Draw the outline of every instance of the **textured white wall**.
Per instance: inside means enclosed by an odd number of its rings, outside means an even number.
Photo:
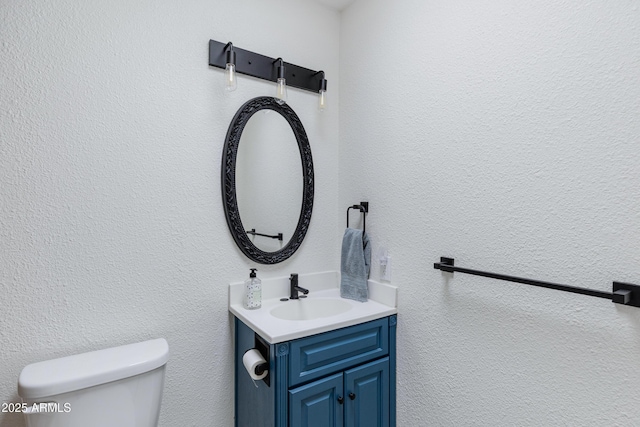
[[[387,244],[393,258],[393,283],[400,287],[398,387],[398,426],[558,426],[628,426],[640,423],[640,309],[617,306],[605,300],[459,274],[452,277],[432,268],[440,256],[452,256],[462,266],[610,291],[612,280],[640,283],[640,10],[634,1],[482,1],[360,0],[343,12],[341,24],[340,207],[365,199],[371,202],[367,225],[376,249]]]
[[[222,89],[223,71],[208,67],[208,40],[233,41],[237,46],[314,69],[325,69],[334,105],[322,114],[316,112],[316,95],[291,89],[288,100],[305,125],[313,151],[317,183],[314,213],[307,240],[291,260],[274,266],[258,266],[260,277],[336,269],[339,243],[337,195],[339,13],[315,4],[292,0],[176,1],[0,1],[0,305],[0,402],[17,402],[16,383],[20,371],[27,363],[162,336],[167,338],[171,351],[161,417],[161,426],[230,426],[233,417],[232,354],[227,299],[227,284],[245,278],[252,264],[238,251],[227,229],[220,197],[220,159],[227,126],[239,106],[252,97],[275,94],[275,85],[242,76],[237,91],[226,95]],[[1,413],[0,427],[24,426],[20,415]]]

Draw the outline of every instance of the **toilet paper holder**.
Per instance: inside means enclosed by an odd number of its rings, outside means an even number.
[[[261,375],[266,369],[267,373],[265,378],[262,379],[269,388],[270,386],[270,372],[269,368],[270,362],[270,347],[268,343],[261,337],[256,333],[254,333],[254,348],[259,351],[262,356],[266,362],[256,367],[255,372],[256,374]]]

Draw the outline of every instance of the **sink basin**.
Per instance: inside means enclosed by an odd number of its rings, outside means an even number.
[[[342,299],[326,298],[307,298],[309,299],[290,300],[272,309],[269,313],[275,317],[284,320],[310,320],[329,317],[344,313],[350,310],[352,306],[350,303]]]
[[[277,344],[342,328],[374,320],[397,313],[397,288],[388,284],[384,284],[369,280],[369,301],[363,302],[340,298],[340,276],[338,271],[329,271],[299,275],[300,284],[309,291],[308,298],[291,301],[282,301],[281,298],[290,292],[290,277],[262,278],[262,308],[253,310],[246,309],[243,304],[245,288],[244,281],[229,284],[229,310],[236,320],[245,324],[270,344]]]

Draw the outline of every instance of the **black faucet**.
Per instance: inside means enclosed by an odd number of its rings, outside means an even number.
[[[295,299],[295,300],[299,299],[298,292],[302,292],[305,295],[309,293],[309,290],[298,286],[298,274],[291,274],[290,279],[290,299]]]

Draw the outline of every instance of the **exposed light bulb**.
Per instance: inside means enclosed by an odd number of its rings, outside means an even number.
[[[325,79],[325,75],[324,71],[319,71],[319,72],[315,74],[321,74],[321,78],[319,84],[318,108],[320,112],[324,111],[327,105],[326,104],[326,100],[327,80]]]
[[[235,64],[227,63],[225,69],[225,89],[228,91],[233,91],[237,89],[237,81],[235,68]]]
[[[283,78],[278,78],[277,81],[276,95],[277,101],[280,104],[284,104],[287,100],[287,93],[286,80]]]
[[[228,91],[233,91],[237,89],[237,79],[235,66],[236,60],[236,56],[234,51],[233,46],[230,41],[227,46],[226,56],[225,79],[225,89]]]
[[[281,63],[277,69],[277,75],[276,100],[277,103],[283,105],[287,100],[287,91],[285,75],[286,75],[285,71],[285,67],[282,58],[279,58],[275,61],[279,61]]]
[[[326,90],[321,90],[319,91],[318,102],[318,110],[320,111],[324,111],[326,107]]]

